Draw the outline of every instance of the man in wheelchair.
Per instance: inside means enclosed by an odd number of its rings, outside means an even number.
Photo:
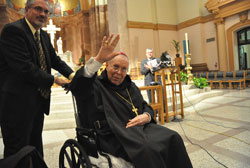
[[[113,40],[113,34],[109,37],[103,39],[101,48],[96,57],[90,58],[84,67],[78,70],[74,78],[71,83],[70,89],[74,96],[81,95],[81,102],[77,104],[78,108],[85,109],[79,115],[81,122],[84,122],[84,127],[95,130],[98,135],[99,146],[102,151],[124,159],[132,163],[137,168],[190,168],[192,165],[181,137],[178,133],[162,126],[157,125],[153,117],[153,110],[143,98],[138,87],[131,80],[127,72],[129,64],[128,56],[122,52],[113,52],[119,40],[119,34]],[[97,76],[97,72],[104,62],[106,62],[106,69],[102,72],[100,76]]]

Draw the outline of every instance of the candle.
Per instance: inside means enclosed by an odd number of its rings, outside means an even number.
[[[185,37],[186,47],[186,54],[189,54],[188,39],[188,33],[185,33]]]

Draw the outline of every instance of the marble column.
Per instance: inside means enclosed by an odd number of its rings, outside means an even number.
[[[109,25],[109,29],[110,33],[119,33],[121,38],[116,50],[125,52],[128,56],[130,60],[136,60],[134,59],[138,56],[134,55],[135,56],[130,55],[129,38],[128,39],[129,35],[127,25],[127,19],[128,21],[127,14],[127,2],[124,0],[108,0],[108,9]],[[131,61],[130,63],[130,67],[131,67],[133,63]]]
[[[222,71],[228,71],[228,62],[227,55],[226,44],[226,40],[225,27],[224,20],[222,19],[217,21],[216,20],[217,36],[218,53],[219,59],[219,70]]]

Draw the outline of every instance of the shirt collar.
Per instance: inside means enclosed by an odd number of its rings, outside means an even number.
[[[29,27],[32,32],[33,36],[37,30],[40,35],[40,29],[38,30],[35,29],[31,24],[25,16],[25,19]]]

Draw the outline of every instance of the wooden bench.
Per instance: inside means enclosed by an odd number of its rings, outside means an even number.
[[[207,75],[207,81],[211,88],[213,88],[213,84],[215,80],[215,72],[208,72]]]
[[[152,103],[149,103],[152,108],[153,108],[154,112],[154,118],[156,121],[156,111],[158,111],[159,120],[158,121],[163,125],[165,122],[164,108],[163,101],[163,95],[162,86],[160,85],[155,85],[151,86],[143,86],[139,87],[140,91],[146,90],[150,90],[151,92],[152,99]]]
[[[224,79],[222,81],[222,85],[226,85],[228,84],[229,89],[232,89],[233,88],[233,84],[238,84],[240,89],[242,89],[242,85],[244,89],[245,87],[245,71],[229,71],[231,72],[226,72]]]
[[[249,85],[247,84],[250,83],[250,70],[245,70],[245,86]]]
[[[241,71],[220,72],[208,72],[196,73],[196,76],[199,77],[207,78],[207,81],[211,88],[218,88],[222,89],[224,85],[224,88],[228,87],[230,89],[234,88],[232,87],[234,86],[238,86],[238,84],[240,89],[247,87],[246,86],[246,80],[245,73],[247,72],[241,70]],[[216,86],[219,85],[218,87]],[[249,76],[250,78],[250,75]]]
[[[223,88],[222,81],[224,78],[224,72],[222,71],[220,71],[215,73],[215,79],[211,82],[213,82],[213,87],[214,85],[216,89],[218,84],[219,89],[222,89]]]

